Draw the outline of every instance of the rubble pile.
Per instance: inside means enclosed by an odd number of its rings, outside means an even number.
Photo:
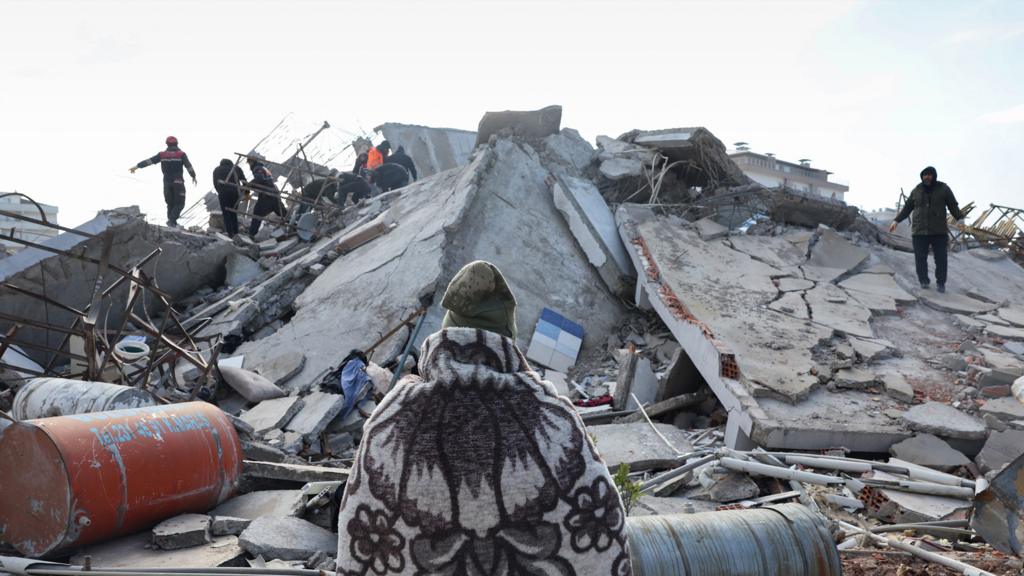
[[[469,261],[485,260],[499,267],[517,301],[518,345],[533,368],[574,406],[617,485],[637,544],[636,569],[659,530],[642,517],[661,517],[677,535],[706,524],[740,540],[743,511],[787,515],[824,539],[822,573],[841,573],[839,562],[881,549],[969,573],[1009,573],[1019,569],[1020,478],[1024,456],[1024,270],[1002,251],[979,247],[950,254],[950,292],[917,289],[912,259],[842,201],[765,188],[747,178],[707,128],[632,131],[615,139],[599,135],[596,148],[561,123],[560,107],[538,111],[487,113],[477,133],[386,123],[377,130],[411,152],[422,178],[401,188],[337,207],[328,201],[267,221],[254,238],[217,233],[219,207],[211,205],[210,229],[172,230],[147,224],[135,208],[102,212],[91,222],[0,261],[0,361],[0,446],[15,456],[0,470],[0,553],[56,559],[103,568],[241,567],[335,569],[338,508],[365,426],[400,376],[417,372],[420,343],[442,325],[441,298],[452,276]],[[33,489],[30,450],[45,434],[76,429],[70,422],[93,427],[80,441],[94,460],[51,459],[56,485],[83,502],[114,486],[126,499],[107,533],[49,526],[29,499],[4,495]],[[162,505],[131,499],[145,454],[170,461],[185,457],[155,439],[200,435],[190,467],[203,473],[201,502],[176,493],[148,495]],[[308,176],[331,174],[313,150],[272,166],[298,199]],[[91,485],[61,478],[77,466],[103,476]],[[52,517],[84,526],[85,508],[55,511]],[[796,537],[785,549],[809,553],[813,538]],[[4,513],[33,520],[13,529]],[[270,137],[260,149],[293,145]]]

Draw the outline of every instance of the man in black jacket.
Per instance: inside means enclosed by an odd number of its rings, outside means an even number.
[[[251,220],[249,231],[250,236],[255,237],[261,226],[263,219],[271,213],[275,213],[283,217],[285,213],[283,205],[278,195],[279,191],[276,186],[274,177],[268,168],[263,164],[261,155],[254,153],[246,158],[253,176],[251,187],[257,191],[258,195],[257,201],[253,211],[254,216]]]
[[[218,167],[214,169],[213,174],[214,187],[217,193],[223,218],[226,233],[233,238],[238,232],[238,216],[236,211],[239,198],[242,192],[241,186],[246,185],[247,181],[241,169],[229,159],[222,159]]]
[[[404,187],[410,182],[410,174],[402,165],[393,163],[385,163],[373,170],[369,171],[371,183],[375,185],[382,192],[386,192]]]
[[[929,249],[933,251],[935,262],[935,274],[938,291],[945,292],[947,273],[947,253],[949,232],[946,214],[947,209],[959,221],[964,218],[953,193],[947,184],[937,180],[937,170],[930,166],[920,172],[921,182],[911,192],[903,207],[889,227],[890,232],[894,232],[898,223],[912,215],[911,229],[915,257],[916,271],[921,287],[927,289],[930,285],[927,261]]]
[[[196,174],[187,156],[178,146],[178,140],[173,136],[168,136],[165,141],[167,148],[152,157],[142,161],[128,170],[134,174],[137,169],[158,163],[160,164],[163,175],[165,201],[167,205],[167,223],[169,227],[177,227],[177,220],[185,206],[186,191],[183,176],[183,168],[189,172],[194,185],[196,184]]]
[[[412,181],[416,181],[418,177],[414,161],[404,150],[404,146],[399,145],[395,151],[384,160],[384,164],[392,163],[401,165],[408,171]]]

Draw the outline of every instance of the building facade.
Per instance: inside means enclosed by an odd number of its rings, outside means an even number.
[[[43,211],[43,216],[36,205],[19,195],[0,193],[0,243],[6,251],[15,251],[25,246],[6,238],[12,236],[34,242],[41,242],[58,235],[59,231],[42,225],[22,220],[3,214],[3,212],[18,214],[39,220],[44,219],[49,222],[56,223],[58,211],[57,206],[39,204]]]
[[[769,188],[784,187],[801,192],[839,200],[845,202],[845,194],[850,190],[847,185],[829,181],[829,171],[811,167],[809,161],[794,163],[780,160],[769,154],[760,154],[741,147],[729,155],[749,178]]]

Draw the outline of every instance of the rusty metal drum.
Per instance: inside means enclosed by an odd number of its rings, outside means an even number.
[[[0,421],[0,540],[27,556],[42,557],[64,549],[136,532],[167,518],[183,513],[205,512],[233,495],[241,475],[242,453],[239,438],[228,417],[217,407],[201,401],[180,404],[128,409],[15,422]]]
[[[18,390],[14,400],[11,412],[14,418],[22,420],[133,408],[156,405],[158,400],[150,393],[141,389],[102,382],[94,382],[56,378],[33,378]]]

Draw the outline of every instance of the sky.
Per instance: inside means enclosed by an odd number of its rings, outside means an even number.
[[[962,203],[1024,205],[1024,188],[1010,170],[1024,147],[1024,1],[743,1],[463,2],[438,1],[280,2],[172,2],[0,1],[0,191],[18,191],[60,208],[59,223],[72,227],[91,218],[98,209],[137,204],[157,223],[165,212],[158,166],[129,175],[128,167],[162,149],[165,136],[175,134],[199,172],[199,190],[188,184],[189,205],[212,187],[211,172],[221,158],[249,149],[287,114],[359,133],[388,121],[475,130],[484,111],[563,105],[563,126],[575,128],[592,143],[599,134],[615,136],[632,129],[705,126],[729,146],[738,140],[787,160],[806,158],[852,187],[846,201],[866,209],[889,206],[916,184],[921,168],[932,164]]]

